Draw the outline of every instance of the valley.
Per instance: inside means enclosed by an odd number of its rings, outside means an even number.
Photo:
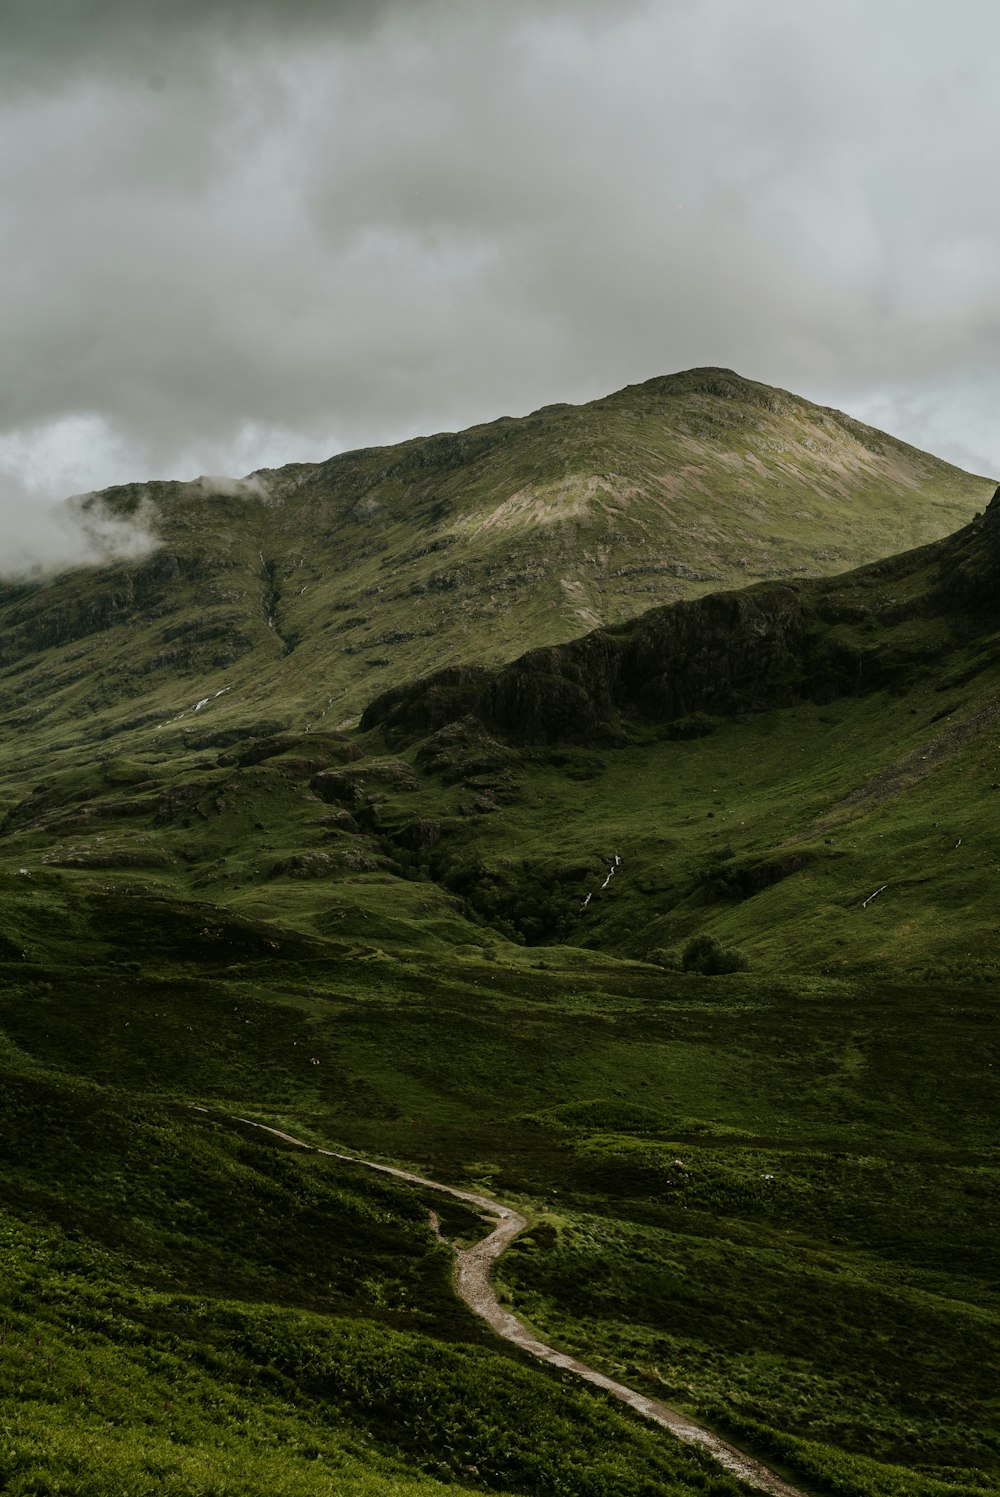
[[[440,1489],[596,1497],[754,1491],[708,1457],[503,1342],[454,1295],[449,1242],[466,1251],[489,1230],[469,1203],[363,1169],[350,1154],[503,1203],[527,1219],[492,1274],[499,1301],[543,1341],[710,1429],[814,1497],[972,1497],[1000,1490],[997,1115],[1000,500],[994,486],[785,393],[709,369],[633,387],[603,401],[260,476],[228,495],[180,484],[111,491],[103,505],[157,504],[162,543],[145,561],[6,583],[0,593],[0,1041],[7,1262],[0,1368],[15,1413],[0,1434],[0,1481],[10,1492],[417,1494]]]

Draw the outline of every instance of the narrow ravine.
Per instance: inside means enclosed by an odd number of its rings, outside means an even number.
[[[706,1428],[659,1401],[631,1389],[537,1339],[516,1316],[499,1305],[489,1277],[491,1267],[515,1237],[528,1226],[528,1218],[498,1202],[394,1167],[319,1147],[276,1128],[248,1119],[233,1119],[261,1130],[299,1148],[368,1168],[412,1184],[440,1192],[473,1205],[497,1221],[492,1233],[468,1249],[453,1248],[456,1261],[455,1282],[458,1295],[501,1336],[540,1360],[567,1371],[600,1388],[686,1442],[703,1447],[726,1471],[773,1497],[805,1497],[801,1490],[789,1484],[767,1467]],[[434,1212],[431,1225],[439,1229]]]

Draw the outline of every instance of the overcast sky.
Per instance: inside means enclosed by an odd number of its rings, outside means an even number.
[[[0,15],[0,327],[0,550],[41,543],[40,500],[134,478],[231,473],[600,395],[656,374],[712,363],[841,407],[982,473],[1000,474],[1000,84],[1000,6],[988,0],[378,0],[5,0]]]

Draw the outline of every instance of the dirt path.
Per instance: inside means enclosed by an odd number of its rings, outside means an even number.
[[[515,1237],[528,1226],[528,1219],[513,1209],[485,1197],[442,1184],[410,1172],[316,1146],[273,1127],[242,1118],[236,1120],[260,1129],[290,1144],[329,1157],[356,1164],[469,1203],[496,1220],[493,1232],[468,1249],[453,1248],[456,1260],[455,1281],[458,1295],[502,1337],[543,1361],[572,1373],[610,1394],[683,1441],[703,1447],[725,1470],[773,1497],[806,1497],[802,1492],[725,1440],[664,1404],[607,1377],[574,1358],[537,1339],[514,1315],[499,1305],[489,1278],[492,1265]],[[440,1235],[437,1215],[431,1212],[432,1228]]]

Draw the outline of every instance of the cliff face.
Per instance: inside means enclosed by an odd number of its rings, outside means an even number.
[[[811,689],[836,689],[845,673],[838,665],[837,652],[814,648],[801,584],[780,584],[721,594],[653,611],[632,625],[613,631],[599,630],[569,644],[533,650],[500,671],[439,673],[416,685],[383,695],[369,706],[362,719],[362,729],[382,726],[391,737],[412,738],[469,713],[510,739],[525,742],[596,742],[620,736],[625,718],[647,723],[670,723],[697,713],[725,715],[790,704]],[[824,655],[822,671],[817,674],[817,654]]]
[[[573,645],[533,652],[491,678],[478,709],[486,722],[513,737],[542,741],[550,739],[589,740],[612,734],[622,717],[653,723],[673,721],[695,712],[726,714],[781,704],[794,698],[802,676],[805,647],[805,627],[799,587],[774,585],[739,593],[725,593],[659,610],[621,632],[597,631]]]
[[[693,715],[729,716],[901,685],[980,633],[991,634],[1000,616],[1000,488],[985,514],[945,541],[832,580],[773,583],[662,607],[616,629],[599,629],[573,642],[531,651],[501,670],[444,672],[377,698],[362,716],[362,729],[380,727],[396,741],[423,735],[467,714],[513,741],[598,743],[622,736],[627,723],[680,724],[678,731],[699,731]]]
[[[941,560],[938,569],[938,592],[944,606],[980,615],[995,614],[1000,604],[1000,486],[998,486],[984,514],[941,545]]]

